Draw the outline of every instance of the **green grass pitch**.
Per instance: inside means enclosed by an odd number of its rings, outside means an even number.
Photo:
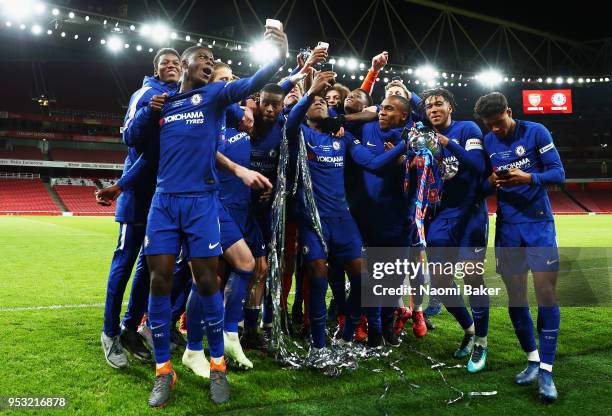
[[[462,363],[450,356],[462,336],[458,327],[447,312],[434,319],[438,327],[422,340],[415,340],[410,333],[388,359],[361,363],[357,371],[332,378],[308,370],[292,371],[281,369],[272,359],[257,352],[246,353],[254,360],[255,369],[248,372],[230,369],[232,402],[217,408],[207,399],[208,385],[183,368],[178,353],[172,358],[179,377],[169,405],[162,413],[176,415],[209,414],[264,415],[337,415],[538,414],[608,414],[612,404],[612,305],[608,302],[604,307],[562,307],[561,330],[555,372],[560,398],[554,405],[543,405],[538,399],[536,386],[522,387],[512,384],[513,376],[523,368],[525,361],[504,307],[493,308],[491,312],[488,369],[472,376],[463,369],[444,370],[448,382],[467,394],[463,400],[447,407],[446,401],[457,396],[424,359],[410,352],[406,344],[451,365]],[[153,368],[132,361],[130,367],[122,371],[111,369],[105,361],[99,344],[107,275],[119,228],[110,217],[0,217],[0,313],[2,372],[0,379],[0,396],[30,396],[67,397],[67,413],[132,415],[153,414],[146,402],[152,384]],[[563,247],[612,247],[612,216],[557,216],[558,244]],[[610,299],[609,279],[601,279],[589,287],[600,299]],[[466,397],[471,391],[498,391],[496,396]],[[610,275],[605,262],[593,271],[593,276]],[[406,375],[404,381],[388,364],[395,360]],[[42,410],[26,410],[15,413],[44,414]],[[380,401],[386,383],[390,389]],[[58,308],[37,308],[51,305],[64,305]],[[59,409],[45,412],[60,415]]]

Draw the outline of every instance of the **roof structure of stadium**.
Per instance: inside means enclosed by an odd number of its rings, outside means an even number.
[[[353,0],[349,1],[323,0],[231,0],[223,2],[188,0],[112,0],[101,2],[86,0],[58,0],[45,6],[58,9],[41,24],[40,31],[54,30],[71,36],[78,28],[95,36],[112,35],[122,36],[119,47],[145,30],[159,30],[158,39],[167,39],[179,49],[195,43],[226,45],[227,49],[238,51],[247,49],[257,41],[266,18],[275,18],[285,23],[291,46],[294,50],[307,45],[314,46],[320,39],[330,43],[333,55],[344,56],[367,62],[371,56],[383,50],[390,51],[390,64],[416,66],[429,64],[448,71],[478,72],[484,68],[502,68],[507,74],[531,76],[557,74],[612,74],[612,42],[604,13],[597,13],[598,2],[584,3],[559,16],[554,3],[516,1],[509,3],[452,0],[444,3],[428,0]],[[149,49],[152,45],[142,44],[140,48]],[[12,3],[29,3],[27,0]]]

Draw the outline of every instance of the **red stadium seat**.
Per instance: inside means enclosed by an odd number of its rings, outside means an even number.
[[[54,203],[43,183],[40,179],[0,179],[0,214],[37,215],[60,215],[62,210]]]
[[[609,190],[570,190],[569,193],[584,206],[592,212],[608,214],[612,213],[612,192]]]
[[[94,197],[95,186],[56,185],[55,185],[53,188],[57,193],[67,209],[75,215],[113,215],[115,210],[115,202],[109,207],[104,207],[97,204]]]
[[[561,191],[549,191],[548,194],[554,214],[583,214],[587,212],[566,195],[567,194]]]

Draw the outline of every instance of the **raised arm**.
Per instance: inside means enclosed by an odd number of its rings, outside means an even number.
[[[298,65],[293,70],[288,77],[282,80],[279,84],[283,89],[285,94],[289,93],[296,84],[301,81],[313,71],[314,66],[321,62],[325,62],[328,56],[326,48],[319,47],[314,49],[314,50],[305,62],[301,56],[301,53],[298,54],[297,59]]]
[[[377,78],[380,71],[387,64],[388,60],[388,51],[384,51],[372,58],[372,65],[360,88],[367,92],[370,95],[372,91]]]
[[[287,137],[290,142],[297,140],[298,135],[300,127],[306,116],[307,111],[311,104],[314,96],[309,93],[306,93],[291,110],[288,116],[285,126]]]
[[[245,78],[226,84],[217,98],[217,105],[224,108],[232,103],[238,102],[264,87],[278,71],[279,67],[284,64],[288,47],[287,39],[286,35],[283,31],[273,27],[266,27],[264,38],[271,46],[278,50],[278,54],[266,65],[260,69],[251,77]]]
[[[293,108],[289,114],[286,124],[286,131],[289,141],[297,139],[300,126],[306,116],[308,109],[312,103],[315,96],[322,96],[324,92],[333,85],[336,74],[330,70],[325,72],[319,72],[308,92],[300,100]]]

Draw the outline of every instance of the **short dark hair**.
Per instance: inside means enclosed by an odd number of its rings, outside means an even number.
[[[280,85],[273,83],[268,83],[270,84],[267,84],[261,89],[260,93],[277,94],[284,97],[285,93],[283,89]]]
[[[180,56],[181,60],[189,58],[195,51],[201,50],[205,50],[209,51],[211,50],[207,48],[202,46],[195,45],[190,47],[189,47],[183,51],[182,55]]]
[[[393,100],[400,105],[402,111],[406,111],[404,112],[409,113],[411,112],[411,105],[409,100],[404,97],[400,95],[391,95],[387,97],[386,96],[385,100]]]
[[[444,88],[437,87],[423,91],[421,95],[422,101],[421,105],[425,108],[427,99],[433,97],[440,96],[444,98],[444,100],[448,102],[454,111],[457,108],[455,99],[453,93],[448,90]]]
[[[365,90],[361,88],[356,88],[356,89],[352,91],[358,91],[362,93],[366,98],[367,104],[368,107],[373,105],[373,100],[370,94]]]
[[[153,60],[153,65],[154,71],[156,71],[160,60],[163,55],[170,54],[174,55],[178,58],[181,59],[180,55],[175,49],[171,48],[160,48],[156,53]]]
[[[480,97],[477,101],[474,108],[474,113],[475,117],[480,119],[495,116],[500,114],[504,112],[508,107],[508,103],[506,97],[502,93],[498,92],[493,92],[486,95]]]

